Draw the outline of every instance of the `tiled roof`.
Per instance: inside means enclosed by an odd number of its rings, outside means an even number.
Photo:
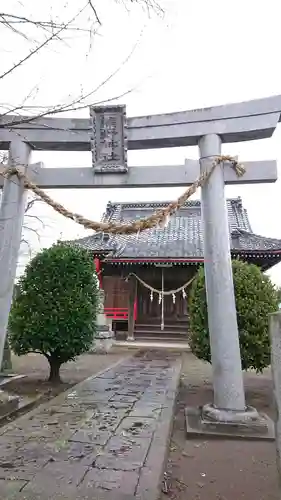
[[[74,243],[97,252],[106,252],[108,258],[173,258],[203,258],[203,245],[201,215],[201,204],[199,200],[189,201],[172,217],[165,228],[157,227],[138,234],[130,235],[109,235],[100,233],[75,241]],[[251,251],[264,252],[281,249],[281,240],[263,237],[253,233],[249,221],[247,212],[243,207],[241,198],[227,199],[229,225],[231,236],[231,249],[239,251]],[[102,222],[114,221],[127,222],[134,219],[146,217],[158,209],[167,206],[169,202],[112,203],[108,203]]]

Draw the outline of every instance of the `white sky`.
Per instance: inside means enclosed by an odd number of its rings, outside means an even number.
[[[26,104],[47,105],[65,102],[97,86],[119,67],[137,42],[137,47],[127,63],[123,65],[120,71],[87,102],[89,103],[121,94],[132,87],[136,89],[119,101],[126,104],[128,116],[170,112],[204,107],[281,94],[280,40],[280,0],[269,0],[265,3],[252,0],[231,2],[220,0],[164,0],[165,17],[147,16],[146,12],[138,7],[132,7],[130,12],[112,0],[96,0],[95,4],[103,24],[90,44],[87,35],[69,34],[67,42],[54,42],[0,82],[0,102],[18,106],[29,95]],[[183,188],[155,189],[51,191],[52,196],[71,209],[93,219],[99,219],[109,200],[157,200],[174,199],[182,192]],[[272,185],[233,186],[225,188],[227,197],[241,196],[248,211],[253,230],[260,235],[281,238],[280,209],[280,180]],[[20,15],[30,15],[42,19],[50,18],[50,7],[53,3],[52,15],[71,17],[77,10],[77,2],[73,0],[66,2],[47,0],[40,2],[33,0],[2,0],[1,11]],[[280,177],[280,148],[281,124],[271,139],[255,142],[224,145],[223,152],[238,156],[242,160],[277,159]],[[35,211],[49,223],[41,233],[41,246],[50,245],[60,237],[74,238],[88,234],[84,229],[62,218],[41,203]],[[197,148],[175,148],[166,150],[140,151],[129,152],[129,165],[180,164],[187,158],[198,158]],[[0,25],[1,72],[24,55],[31,44]],[[46,167],[63,166],[91,166],[91,153],[75,153],[34,151],[32,161],[43,161]],[[281,286],[281,265],[274,267],[271,273],[273,280]],[[89,10],[82,14],[80,24],[88,24]],[[88,118],[88,108],[74,115]],[[32,34],[38,41],[43,35],[37,29]],[[39,248],[34,239],[33,246]]]

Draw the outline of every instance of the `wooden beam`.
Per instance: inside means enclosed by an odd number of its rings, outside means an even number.
[[[129,295],[128,314],[128,333],[127,340],[129,341],[134,340],[135,318],[135,313],[134,309],[135,305],[135,302],[137,298],[137,281],[135,277],[131,276],[130,279],[130,291]]]
[[[124,174],[114,173],[116,174],[95,174],[91,167],[71,168],[42,168],[42,164],[35,164],[30,167],[30,179],[43,189],[105,188],[127,188],[150,187],[177,187],[191,185],[199,176],[200,169],[198,160],[186,160],[184,165],[129,167],[128,173]],[[277,181],[277,162],[273,160],[268,161],[246,162],[242,163],[244,164],[246,171],[243,177],[238,178],[231,167],[226,167],[224,173],[225,183],[229,185],[236,184],[271,183]],[[0,188],[3,184],[3,178],[0,177]]]
[[[280,120],[281,106],[281,95],[254,100],[244,102],[167,114],[152,115],[140,117],[128,118],[128,148],[132,150],[186,146],[197,145],[201,136],[212,133],[219,134],[223,142],[227,143],[266,138],[271,136]],[[34,149],[69,151],[90,151],[90,119],[42,118],[33,121],[31,117],[5,116],[0,119],[0,149],[8,149],[10,140],[20,136],[23,141],[29,142]]]

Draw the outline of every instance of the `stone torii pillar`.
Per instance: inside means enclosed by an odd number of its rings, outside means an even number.
[[[2,193],[0,212],[0,367],[2,363],[9,314],[13,293],[14,282],[16,275],[17,262],[21,239],[21,235],[26,201],[26,192],[24,188],[23,182],[18,179],[16,174],[4,180],[3,195]],[[15,166],[22,169],[27,170],[31,148],[24,142],[18,138],[14,138],[10,144],[9,151],[9,158],[8,162],[9,166]]]
[[[246,408],[243,381],[236,310],[234,293],[230,247],[230,237],[226,201],[224,193],[224,174],[222,165],[218,165],[201,191],[204,241],[204,262],[208,315],[208,322],[210,338],[214,394],[214,407],[205,408],[206,413],[226,419],[229,411],[244,412]],[[199,142],[199,148],[201,156],[201,172],[209,170],[215,157],[221,154],[221,138],[214,133],[201,138]]]

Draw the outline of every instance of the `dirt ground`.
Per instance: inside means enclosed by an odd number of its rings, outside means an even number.
[[[167,469],[167,482],[163,490],[161,500],[244,500],[280,500],[281,494],[278,489],[275,444],[271,442],[257,442],[201,439],[201,440],[187,439],[184,430],[184,406],[197,406],[212,401],[211,372],[209,365],[199,362],[189,353],[184,356],[182,375],[182,382],[179,395]],[[272,394],[272,388],[270,370],[266,370],[262,376],[251,373],[245,374],[245,384],[248,403],[273,417]]]

